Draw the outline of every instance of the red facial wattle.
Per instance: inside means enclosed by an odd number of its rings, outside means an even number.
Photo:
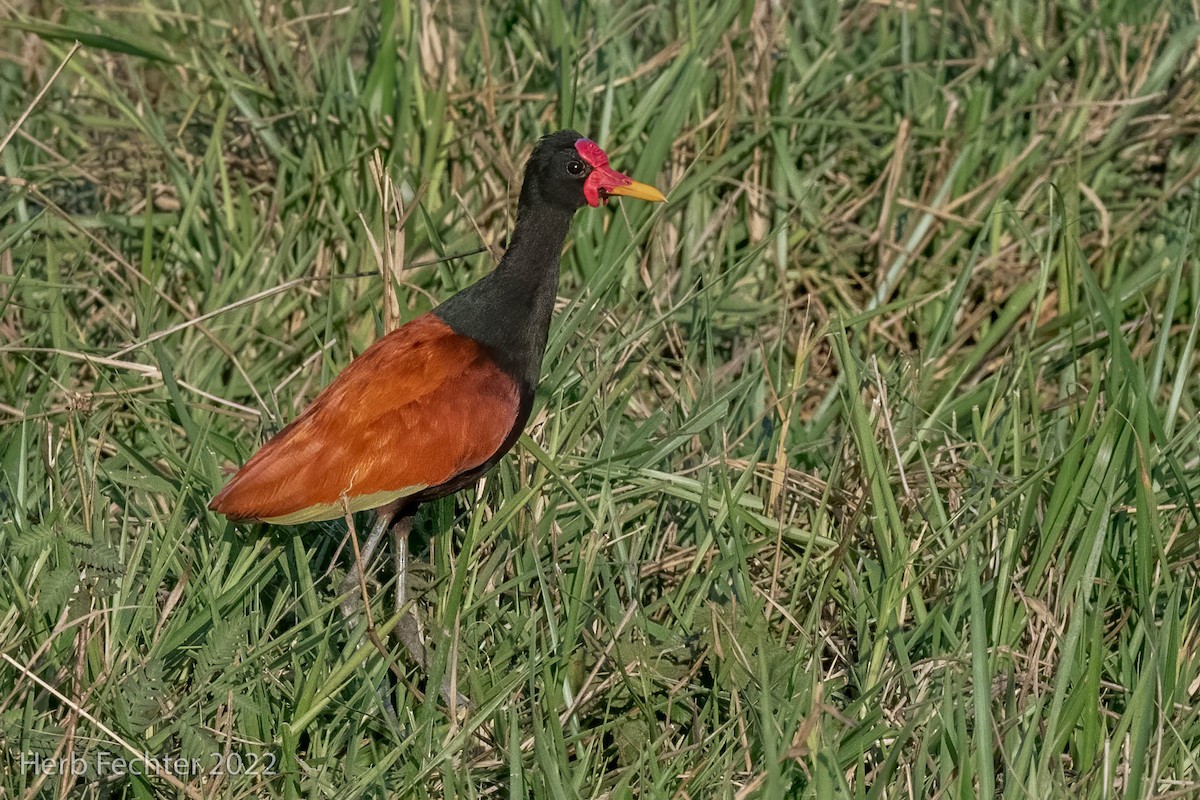
[[[595,208],[607,200],[607,189],[620,184],[621,180],[627,181],[631,180],[610,168],[607,155],[593,140],[582,138],[575,143],[575,148],[583,159],[592,169],[584,184],[584,194],[588,204]]]
[[[665,201],[665,197],[655,188],[638,182],[627,176],[612,169],[609,165],[607,154],[592,140],[581,138],[575,142],[575,148],[581,157],[592,169],[584,184],[584,196],[589,205],[596,207],[608,200],[609,195],[624,195],[657,202]]]

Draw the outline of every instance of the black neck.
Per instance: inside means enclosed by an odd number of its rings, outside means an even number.
[[[522,193],[518,217],[508,248],[496,270],[441,304],[433,312],[458,332],[488,347],[499,365],[522,384],[522,390],[531,396],[538,379],[557,290],[561,253],[574,211],[545,203],[525,182]]]

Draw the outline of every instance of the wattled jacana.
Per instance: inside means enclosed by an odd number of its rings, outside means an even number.
[[[232,520],[292,524],[334,519],[351,512],[378,508],[377,519],[362,552],[362,563],[368,561],[386,530],[392,529],[395,544],[398,604],[403,606],[407,540],[417,506],[473,484],[515,444],[530,414],[556,296],[561,251],[574,213],[584,205],[597,207],[614,194],[662,203],[666,198],[656,189],[610,169],[605,151],[575,131],[563,130],[541,138],[527,162],[515,226],[506,252],[495,270],[433,309],[383,337],[360,355],[292,422],[260,448],[213,499],[209,507]],[[424,665],[423,650],[413,628],[400,635],[416,659]]]

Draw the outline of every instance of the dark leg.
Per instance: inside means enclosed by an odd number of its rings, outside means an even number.
[[[391,556],[396,572],[396,610],[401,613],[408,602],[408,536],[413,530],[413,513],[401,511],[391,529]],[[396,636],[419,667],[427,673],[430,666],[424,642],[421,642],[421,624],[415,605],[396,622]],[[442,679],[442,697],[452,712],[470,707],[470,700],[451,689],[449,675]]]
[[[369,563],[385,532],[390,530],[393,541],[393,560],[396,583],[396,611],[403,612],[409,603],[407,595],[408,581],[408,540],[414,521],[415,509],[396,504],[379,510],[368,537],[360,551],[353,525],[353,519],[347,510],[346,518],[352,540],[354,561],[351,569],[341,586],[343,616],[352,621],[357,610],[365,614],[367,623],[367,635],[388,661],[398,678],[404,680],[403,674],[390,656],[376,632],[369,607],[365,607],[367,599],[366,576],[369,570]],[[428,655],[421,638],[420,625],[415,606],[410,605],[394,628],[396,636],[415,663],[424,671],[428,671]],[[452,690],[449,677],[442,680],[441,695],[451,710],[469,708],[471,704],[466,697]]]
[[[395,608],[397,612],[403,611],[408,600],[407,591],[408,538],[412,528],[413,516],[399,518],[391,529],[393,544],[393,563],[396,576]],[[415,606],[401,617],[394,630],[401,642],[417,664],[423,668],[427,667],[425,649],[421,640]]]
[[[407,591],[408,538],[412,527],[413,515],[402,513],[391,529],[393,541],[393,560],[396,577],[396,611],[403,611],[408,600]],[[421,639],[420,624],[414,605],[410,610],[401,617],[394,630],[398,638],[415,662],[427,673],[429,667],[428,654]],[[471,707],[470,701],[463,695],[452,690],[450,678],[445,676],[440,687],[442,697],[453,713],[457,710]]]
[[[388,509],[380,509],[361,553],[355,555],[352,548],[353,562],[351,568],[340,588],[340,593],[343,597],[342,610],[344,617],[351,618],[362,599],[358,591],[361,574],[369,574],[369,563],[384,534],[392,523],[396,513]]]

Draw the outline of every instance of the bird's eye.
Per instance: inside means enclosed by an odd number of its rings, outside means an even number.
[[[582,175],[585,170],[583,164],[578,161],[571,161],[567,163],[567,170],[571,175],[576,176]]]

